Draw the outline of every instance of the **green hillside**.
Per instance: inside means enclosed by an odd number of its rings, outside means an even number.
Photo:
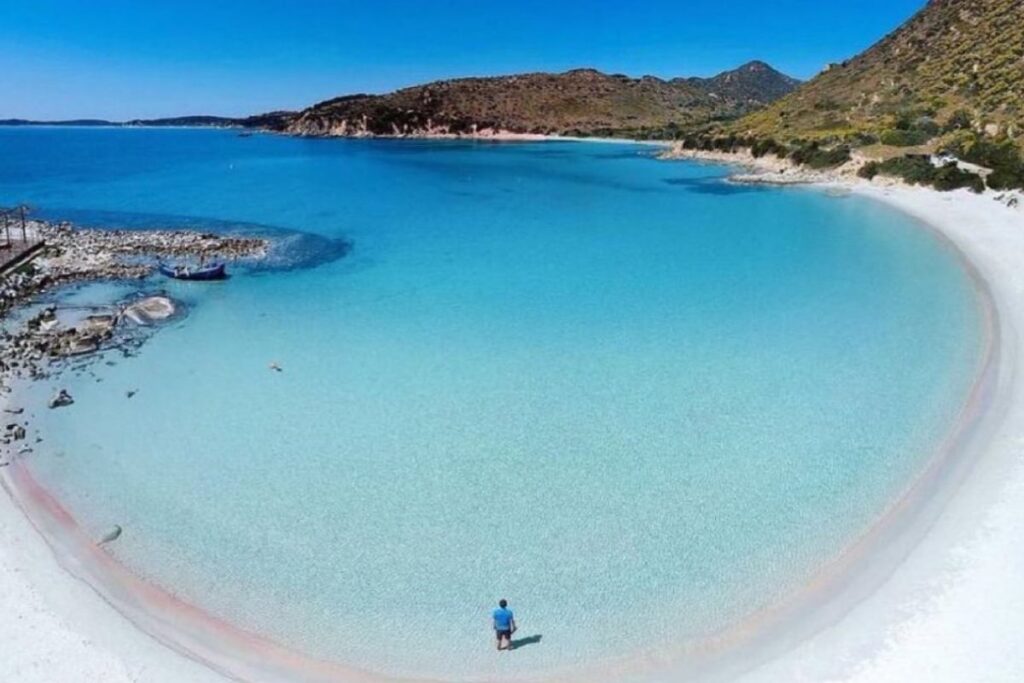
[[[994,138],[1002,136],[1020,142],[1024,124],[1024,3],[1019,0],[932,0],[904,25],[861,54],[845,62],[831,66],[790,95],[744,118],[731,128],[736,132],[780,138],[842,138],[872,140],[895,146],[917,145],[955,131],[972,131]]]

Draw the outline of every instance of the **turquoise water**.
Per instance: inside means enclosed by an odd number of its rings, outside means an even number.
[[[94,533],[116,522],[126,531],[109,550],[140,574],[221,616],[309,653],[380,672],[458,678],[547,672],[705,637],[796,589],[872,522],[911,479],[947,432],[968,390],[982,353],[981,314],[972,285],[951,250],[909,219],[875,202],[806,190],[745,188],[725,184],[721,167],[656,161],[649,148],[629,145],[307,140],[265,136],[241,138],[229,131],[0,129],[0,203],[30,202],[50,215],[91,223],[296,231],[348,246],[315,263],[306,252],[288,269],[241,273],[222,285],[152,282],[188,304],[188,315],[156,332],[137,354],[59,378],[78,400],[70,409],[34,413],[47,447],[29,460],[33,470]],[[524,635],[543,639],[499,659],[492,650],[488,613],[498,597],[509,597]],[[76,305],[121,297],[125,290],[97,284],[68,294]]]

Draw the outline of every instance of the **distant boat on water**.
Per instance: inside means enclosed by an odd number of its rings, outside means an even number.
[[[227,277],[226,264],[222,262],[194,269],[181,265],[171,266],[164,264],[159,264],[159,271],[164,275],[173,279],[199,281],[219,280]]]

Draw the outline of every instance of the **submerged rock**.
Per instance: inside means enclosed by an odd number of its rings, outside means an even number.
[[[113,525],[101,538],[97,544],[102,545],[118,539],[122,533],[122,528],[118,525]]]
[[[65,389],[61,389],[52,397],[48,403],[48,407],[52,409],[62,407],[68,406],[74,403],[74,400],[70,394]]]

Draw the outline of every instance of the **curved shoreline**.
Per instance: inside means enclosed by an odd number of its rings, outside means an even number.
[[[908,552],[932,524],[921,516],[929,507],[936,516],[943,507],[929,484],[951,496],[971,465],[968,455],[979,449],[989,427],[999,419],[1004,382],[997,381],[1007,373],[1000,343],[1003,322],[981,270],[948,238],[960,256],[986,304],[989,346],[984,365],[952,431],[922,471],[869,530],[818,572],[814,581],[791,600],[758,613],[702,644],[670,651],[647,652],[620,662],[602,662],[599,670],[577,670],[537,678],[565,680],[606,679],[621,675],[730,677],[743,673],[725,658],[743,648],[744,670],[768,659],[838,619],[871,593],[894,568],[891,561],[881,573],[877,555],[867,554],[882,545],[890,552],[902,541],[911,543],[901,551]],[[89,540],[58,502],[35,483],[23,465],[15,465],[3,474],[5,488],[16,498],[71,574],[90,583],[100,595],[140,628],[178,652],[199,660],[213,669],[244,680],[294,680],[293,674],[300,670],[306,681],[397,680],[305,657],[216,619],[134,576]],[[774,625],[787,633],[765,633]],[[210,645],[217,640],[229,647],[221,648]],[[943,236],[942,226],[932,226]],[[903,557],[894,557],[897,567]],[[863,569],[874,569],[869,577]]]

